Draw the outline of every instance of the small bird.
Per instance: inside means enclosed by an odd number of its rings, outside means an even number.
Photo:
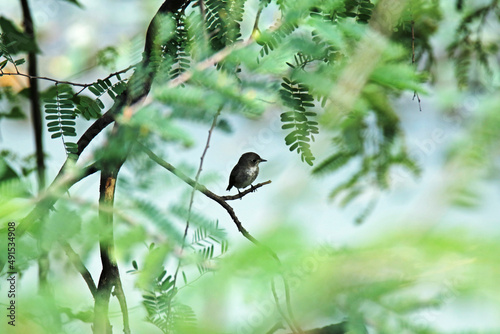
[[[239,194],[239,189],[247,187],[249,184],[252,188],[253,186],[251,185],[258,175],[259,171],[258,165],[262,162],[266,162],[268,160],[263,159],[257,154],[253,152],[248,152],[243,154],[240,158],[238,162],[232,170],[230,176],[229,180],[229,184],[226,190],[229,191],[233,186],[237,188]]]

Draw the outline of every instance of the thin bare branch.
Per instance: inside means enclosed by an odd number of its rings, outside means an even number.
[[[178,177],[196,190],[198,190],[211,199],[215,201],[225,209],[237,227],[239,232],[248,240],[257,246],[263,249],[272,257],[276,260],[280,268],[282,268],[282,264],[279,258],[275,252],[267,246],[261,243],[248,232],[243,226],[243,225],[235,213],[233,208],[221,197],[212,192],[202,185],[193,180],[169,163],[159,157],[147,147],[140,143],[138,143],[142,150],[154,161]],[[290,328],[298,333],[303,333],[303,332],[298,325],[295,320],[291,306],[290,297],[289,285],[287,280],[283,274],[280,274],[284,282],[286,303],[288,313],[291,319],[291,324],[293,324]],[[255,188],[271,183],[271,181],[267,181],[254,187]],[[251,191],[239,194],[236,198],[240,198],[249,193]]]
[[[254,192],[259,188],[272,182],[273,181],[269,180],[264,182],[263,182],[256,185],[246,190],[235,195],[220,196],[221,199],[225,201],[232,200],[240,199],[249,193]]]
[[[74,95],[80,94],[83,90],[94,84],[94,82],[90,83],[79,83],[70,81],[53,79],[49,77],[32,75],[19,72],[15,73],[16,72],[1,72],[0,76],[18,76],[25,77],[31,80],[32,79],[43,80],[53,82],[56,84],[65,84],[78,87],[83,87],[79,92]],[[125,73],[135,66],[130,66],[125,69],[112,73],[102,80],[106,80],[111,78],[119,74]]]
[[[115,283],[115,287],[114,294],[118,300],[123,317],[124,334],[129,334],[131,333],[129,320],[128,309],[127,304],[120,277],[118,276]]]
[[[297,332],[294,326],[281,307],[280,301],[276,291],[275,283],[274,282],[274,278],[272,278],[271,281],[271,288],[274,300],[278,311],[287,324],[294,334],[298,333]]]
[[[198,2],[197,2],[199,6],[200,10],[200,14],[204,22],[206,18],[206,9],[205,5],[204,0],[198,0]]]
[[[411,24],[411,36],[412,60],[412,65],[415,65],[415,36],[414,27],[415,23],[412,19]],[[413,99],[414,100],[416,97],[418,102],[419,107],[419,111],[422,111],[421,100],[417,91],[415,89]]]
[[[60,241],[61,245],[68,257],[85,281],[94,299],[96,298],[97,289],[94,281],[90,273],[82,261],[80,257],[73,249],[68,242]]]
[[[205,156],[208,150],[211,138],[212,133],[216,125],[218,117],[220,114],[220,108],[214,116],[212,124],[208,132],[207,140],[204,149],[200,158],[200,162],[194,182],[194,185],[191,193],[186,222],[181,248],[181,255],[184,250],[187,236],[189,228],[193,202],[194,202],[194,196],[199,179],[202,169],[204,161]],[[173,279],[173,289],[175,289],[177,281],[178,273],[180,269],[182,262],[182,256],[179,256],[179,258]],[[168,300],[167,314],[167,318],[166,322],[169,323],[169,319],[171,314],[171,305],[173,297]]]

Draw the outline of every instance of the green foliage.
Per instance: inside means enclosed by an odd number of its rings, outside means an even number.
[[[198,260],[196,263],[199,273],[203,274],[208,271],[214,270],[214,260],[226,253],[228,249],[228,241],[224,237],[226,232],[218,226],[218,220],[215,224],[202,226],[194,231],[192,241],[190,246],[198,255]],[[216,251],[215,245],[217,244],[219,249]]]
[[[176,291],[171,275],[166,276],[167,272],[164,270],[155,280],[154,290],[148,291],[143,295],[143,303],[148,314],[147,320],[159,328],[165,333],[168,333],[171,324],[169,323],[167,314],[170,313],[171,303]]]
[[[485,28],[490,21],[490,17],[497,15],[498,9],[498,1],[493,0],[488,3],[472,9],[465,15],[464,15],[456,32],[454,39],[447,49],[449,58],[454,59],[455,65],[455,74],[458,81],[458,86],[464,88],[471,80],[472,72],[471,65],[475,62],[481,65],[488,75],[492,75],[492,68],[497,63],[496,56],[499,49],[498,43],[498,39],[492,40],[483,37],[481,30]]]
[[[451,172],[454,178],[449,182],[446,195],[446,199],[452,204],[461,208],[470,210],[479,208],[486,203],[488,199],[481,190],[485,180],[489,182],[499,170],[498,165],[495,161],[495,155],[490,153],[495,149],[496,142],[500,140],[498,131],[495,130],[500,126],[500,117],[496,111],[496,107],[499,102],[498,96],[495,95],[491,96],[486,96],[481,99],[474,117],[469,119],[459,115],[458,121],[465,121],[464,129],[467,135],[457,140],[449,149],[446,157],[447,165],[451,168]],[[461,166],[460,169],[452,168],[457,165]],[[475,138],[471,141],[469,138]]]
[[[210,44],[213,50],[217,51],[227,46],[235,43],[241,36],[240,26],[243,19],[243,10],[246,0],[235,0],[231,1],[225,0],[209,0],[204,1],[206,12],[206,16],[205,20],[207,29],[206,34],[209,36]]]
[[[75,106],[72,99],[73,95],[71,87],[63,85],[56,85],[55,90],[55,96],[52,98],[45,98],[45,109],[47,125],[47,129],[51,134],[51,138],[61,138],[68,156],[75,158],[78,148],[76,143],[69,142],[64,137],[76,137],[76,120]]]
[[[344,7],[345,10],[339,13],[339,17],[349,17],[354,18],[359,23],[367,24],[370,19],[374,5],[370,0],[346,0]]]
[[[152,285],[152,289],[148,289],[143,292],[143,304],[146,310],[147,314],[146,320],[156,326],[164,333],[190,333],[196,330],[196,316],[193,310],[187,305],[181,303],[175,299],[178,289],[175,284],[175,279],[170,275],[167,276],[167,271],[163,270],[159,275],[155,277]],[[138,264],[134,261],[132,264],[134,269],[128,272],[133,273],[139,272]]]
[[[113,84],[110,78],[103,80],[100,79],[96,82],[88,87],[89,91],[95,96],[95,100],[84,96],[77,96],[74,98],[77,105],[75,112],[80,114],[88,120],[92,118],[96,119],[101,116],[101,112],[105,107],[105,106],[101,99],[103,95],[107,94],[113,101],[126,90],[126,80],[121,79],[120,75],[116,75],[117,81]]]
[[[111,70],[115,70],[116,66],[116,61],[119,55],[118,51],[115,47],[109,46],[98,51],[96,56],[97,60],[97,64],[104,67],[105,68]]]
[[[182,236],[180,232],[173,223],[164,212],[154,204],[148,201],[140,199],[134,199],[133,204],[140,214],[151,222],[161,231],[166,235],[168,235],[174,241],[178,244],[182,244]]]
[[[9,41],[4,32],[0,36],[0,57],[5,58],[4,60],[0,61],[0,71],[3,71],[10,62],[17,70],[17,66],[22,64],[25,62],[24,58],[17,59],[15,60],[11,54],[11,53],[19,51],[13,47],[17,44],[17,41]]]
[[[374,15],[376,1],[363,0],[251,1],[208,0],[155,19],[151,29],[153,45],[129,81],[114,73],[91,84],[79,84],[80,92],[59,83],[42,93],[48,130],[54,138],[62,138],[67,155],[76,159],[77,144],[66,139],[76,135],[76,118],[98,119],[108,110],[107,101],[118,102],[118,110],[144,92],[144,86],[153,83],[151,98],[143,108],[134,108],[131,117],[116,117],[120,130],[112,133],[104,146],[90,149],[97,167],[118,157],[128,157],[120,171],[114,206],[99,208],[114,215],[114,237],[115,257],[119,266],[132,261],[132,268],[121,279],[134,281],[135,286],[124,284],[127,299],[133,288],[141,293],[146,319],[133,298],[128,299],[132,326],[149,333],[148,322],[164,333],[266,333],[283,319],[274,305],[287,305],[289,292],[299,325],[328,321],[326,329],[362,333],[433,333],[443,325],[436,321],[423,324],[414,317],[450,305],[466,305],[466,297],[490,297],[498,301],[498,243],[493,238],[477,239],[467,230],[420,231],[407,228],[394,236],[386,230],[369,241],[354,239],[349,247],[312,247],[303,228],[267,214],[265,220],[273,223],[268,231],[258,230],[258,240],[281,257],[280,264],[266,250],[236,236],[229,238],[222,227],[232,222],[217,210],[213,215],[196,194],[193,209],[187,209],[192,189],[148,160],[138,144],[131,148],[138,139],[188,175],[194,175],[197,169],[182,164],[185,149],[197,144],[184,120],[211,123],[217,111],[222,113],[216,129],[230,129],[233,114],[256,118],[268,110],[269,123],[280,119],[286,145],[311,167],[318,158],[311,174],[331,179],[339,175],[329,194],[342,207],[356,202],[357,221],[361,223],[376,205],[379,191],[391,188],[396,168],[417,176],[421,169],[408,152],[400,113],[393,101],[412,92],[425,93],[421,86],[432,74],[433,50],[431,37],[442,25],[441,1],[410,0],[389,33],[377,30],[379,17],[393,13],[384,12]],[[49,252],[50,283],[58,298],[38,297],[29,290],[22,290],[19,324],[21,332],[74,333],[73,326],[83,323],[87,332],[93,319],[90,294],[82,294],[85,301],[77,304],[67,290],[79,296],[81,289],[75,289],[77,267],[58,245],[61,240],[71,243],[84,265],[94,262],[99,237],[111,231],[101,231],[95,195],[87,197],[80,189],[60,192],[59,187],[32,197],[33,184],[27,176],[34,167],[33,158],[22,162],[10,152],[0,153],[0,248],[6,249],[6,228],[11,221],[21,221],[40,202],[44,215],[17,242],[18,271],[23,273],[44,261],[43,253]],[[482,102],[466,122],[467,135],[449,152],[447,173],[456,179],[446,186],[446,195],[450,203],[473,211],[485,203],[479,179],[496,180],[498,169],[495,152],[499,137],[498,99],[492,90],[474,97]],[[475,60],[489,71],[496,72],[497,37],[480,34],[487,22],[496,22],[495,0],[479,7],[456,1],[464,15],[448,52],[456,64],[460,85],[468,87]],[[21,65],[24,60],[16,55],[39,49],[8,19],[1,18],[0,69]],[[2,82],[0,118],[16,119],[22,116],[29,90],[16,91]],[[110,46],[97,54],[99,64],[111,67],[118,50]],[[241,217],[249,231],[257,214]],[[121,326],[111,304],[110,312],[114,330]],[[254,25],[252,38],[246,42],[241,33]],[[238,205],[252,204],[245,199],[234,202],[235,214],[240,214]],[[277,285],[276,297],[269,290],[271,278]],[[290,282],[291,291],[284,291],[282,276]],[[296,205],[291,204],[286,214],[295,215]],[[430,73],[418,74],[417,64]],[[126,91],[129,102],[117,98]],[[21,278],[21,288],[32,282]],[[87,88],[92,96],[80,94]],[[305,197],[297,200],[307,206]],[[212,187],[201,177],[200,183]],[[329,231],[321,231],[327,240]]]
[[[261,57],[267,56],[275,49],[281,44],[284,43],[285,38],[289,36],[297,27],[297,24],[294,22],[285,22],[276,29],[262,32],[258,32],[258,37],[257,42],[262,45],[262,49],[260,52]]]
[[[169,69],[168,71],[167,80],[175,78],[189,69],[191,63],[190,56],[190,47],[192,39],[189,35],[189,31],[192,23],[186,16],[185,12],[178,12],[173,14],[173,18],[176,23],[176,32],[163,47],[164,56],[169,58],[170,62],[167,64]]]
[[[127,124],[127,126],[135,127],[136,133],[140,134],[145,138],[153,139],[152,136],[156,135],[162,140],[166,142],[172,142],[179,143],[186,148],[190,147],[194,144],[192,136],[182,127],[176,123],[175,119],[166,113],[160,107],[147,106],[147,107],[140,109]]]
[[[408,170],[415,175],[420,174],[420,169],[410,157],[401,139],[401,134],[396,114],[391,110],[389,103],[383,96],[382,92],[375,86],[370,85],[363,97],[372,101],[372,105],[377,108],[373,112],[367,113],[359,112],[342,120],[339,133],[333,139],[333,149],[334,153],[317,165],[312,174],[320,175],[331,174],[342,168],[347,168],[357,170],[348,178],[335,187],[330,193],[329,197],[333,199],[343,194],[342,206],[347,205],[361,194],[368,184],[375,186],[382,190],[387,189],[390,185],[392,168],[400,166]],[[357,221],[362,222],[368,212],[373,209],[374,202],[372,200],[358,216]]]
[[[215,69],[208,69],[203,72],[194,72],[189,83],[178,87],[159,87],[155,92],[156,99],[172,109],[172,117],[188,119],[196,121],[211,122],[216,111],[222,109],[232,111],[236,111],[251,116],[260,115],[264,110],[264,105],[258,98],[261,93],[262,89],[258,90],[252,86],[244,82],[240,82],[233,76],[224,71],[218,71]]]
[[[0,56],[6,57],[11,63],[15,62],[7,57],[21,53],[35,52],[38,53],[39,49],[35,41],[23,32],[17,28],[15,24],[10,20],[4,17],[0,17],[0,28],[1,32],[0,39]]]
[[[21,94],[17,94],[13,91],[12,87],[7,86],[0,88],[0,121],[2,118],[9,119],[13,119],[22,120],[26,118],[26,116],[21,106],[22,97],[25,95]],[[3,109],[5,108],[10,108],[10,110]]]
[[[293,110],[281,113],[282,130],[293,129],[285,138],[285,142],[290,147],[290,151],[296,150],[301,156],[302,161],[306,161],[309,165],[313,165],[314,156],[311,151],[309,142],[314,140],[314,134],[319,134],[318,121],[311,121],[311,117],[315,117],[317,114],[308,108],[314,107],[314,100],[306,86],[290,80],[284,77],[280,94],[282,100],[285,106]]]

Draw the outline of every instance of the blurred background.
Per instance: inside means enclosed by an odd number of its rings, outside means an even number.
[[[462,235],[466,238],[489,243],[499,237],[498,205],[500,201],[498,133],[500,129],[498,90],[500,83],[499,73],[495,67],[491,76],[478,75],[478,84],[459,91],[453,64],[446,51],[461,16],[455,11],[455,2],[441,1],[444,18],[431,40],[435,58],[432,70],[432,81],[425,86],[426,94],[420,94],[421,106],[411,92],[394,98],[394,105],[404,130],[408,150],[421,168],[421,175],[414,176],[403,170],[392,170],[390,191],[382,191],[367,184],[364,192],[345,208],[329,198],[330,189],[349,176],[349,167],[326,177],[311,176],[311,167],[301,161],[296,152],[290,152],[283,139],[287,132],[281,129],[280,110],[271,100],[265,113],[255,120],[234,113],[220,115],[230,124],[231,132],[214,131],[204,163],[201,182],[216,194],[225,195],[230,171],[243,153],[253,151],[268,161],[261,164],[257,182],[273,181],[242,199],[231,203],[244,225],[257,239],[284,230],[299,231],[304,243],[341,249],[367,246],[388,236],[414,230],[422,238],[436,232]],[[31,4],[41,53],[39,57],[39,75],[58,79],[84,83],[92,82],[140,61],[147,25],[163,1],[110,0],[105,3],[95,0],[81,0],[82,9],[65,1],[47,0],[32,0]],[[465,299],[456,297],[452,285],[443,297],[445,308],[419,313],[420,320],[430,323],[442,332],[500,333],[500,293],[491,296],[490,291]],[[179,121],[192,138],[192,147],[171,144],[158,154],[175,166],[183,166],[192,178],[207,139],[209,126],[204,123]],[[0,119],[0,149],[14,152],[18,160],[33,155],[35,145],[27,105],[23,105],[27,117],[22,120]],[[155,190],[143,195],[164,208],[179,202],[179,192],[187,194],[190,189],[165,170],[158,168],[154,170]],[[216,220],[227,231],[230,245],[236,249],[249,246],[224,211],[202,195],[196,194],[193,208]],[[55,177],[66,157],[63,145],[44,131],[48,183]],[[93,175],[71,188],[70,195],[97,204],[99,175]],[[136,168],[126,163],[118,180],[117,202],[129,196],[127,187],[122,185],[129,180],[151,182],[151,175],[138,173]],[[320,131],[311,147],[318,162],[331,153],[331,138]],[[222,310],[218,316],[224,321],[239,321],[248,316],[244,298],[235,293],[234,300],[222,302],[225,306],[239,305],[233,320],[226,319]],[[6,0],[0,8],[0,15],[15,19],[21,25],[21,10],[17,1]],[[11,86],[16,92],[27,86],[27,80],[20,77],[0,77],[0,86]],[[482,32],[484,39],[497,40],[500,33],[497,21],[488,25]],[[36,282],[36,268],[31,268],[20,283],[23,291]],[[102,133],[81,158],[88,162],[105,137]],[[140,293],[131,296],[132,318],[145,315],[138,305]],[[89,257],[89,271],[100,271],[100,263],[96,253]],[[135,277],[122,271],[124,285],[133,290]],[[90,122],[80,119],[77,124],[78,135],[82,134]],[[262,26],[274,21],[272,10],[263,15]],[[373,208],[360,223],[359,212],[373,204]],[[124,254],[124,269],[131,269],[130,259]],[[0,111],[6,113],[7,101],[1,100]],[[50,83],[40,81],[41,89],[48,87]]]

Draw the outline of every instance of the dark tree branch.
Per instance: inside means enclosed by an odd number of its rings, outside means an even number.
[[[118,300],[122,314],[123,320],[124,332],[125,334],[129,334],[131,333],[130,328],[128,310],[126,299],[121,280],[119,276],[118,276],[115,282],[115,285],[114,294]]]
[[[265,250],[269,255],[275,259],[280,267],[282,267],[282,263],[276,253],[271,249],[254,238],[243,226],[241,222],[235,213],[233,208],[221,197],[212,192],[202,185],[193,180],[169,163],[159,157],[147,147],[140,143],[138,144],[144,152],[155,162],[169,171],[191,186],[219,204],[226,210],[237,227],[239,232],[248,240],[257,246]],[[287,310],[291,320],[291,324],[290,327],[294,332],[303,333],[295,320],[291,306],[289,287],[287,280],[282,274],[281,276],[284,282]],[[272,182],[268,181],[257,185],[256,188]],[[243,193],[241,193],[239,198],[244,197]]]
[[[204,1],[205,0],[198,0],[197,3],[199,7],[200,11],[200,14],[203,21],[207,20],[206,19],[206,7]]]
[[[303,332],[303,334],[339,334],[350,333],[349,330],[348,322],[347,321],[343,321],[343,322],[326,326],[321,328],[317,328],[309,330]],[[277,322],[266,334],[273,334],[279,330],[284,328],[281,322]]]
[[[255,192],[256,190],[257,189],[272,182],[273,181],[269,180],[264,182],[263,182],[256,185],[236,195],[234,195],[220,196],[221,199],[225,201],[232,200],[240,199],[246,195],[252,192]]]
[[[128,146],[114,161],[112,157],[106,159],[111,161],[104,162],[101,175],[100,198],[99,202],[101,227],[100,247],[102,270],[99,281],[97,298],[95,304],[94,333],[107,333],[111,331],[108,315],[109,302],[111,291],[114,285],[122,311],[125,333],[130,333],[128,322],[128,312],[125,297],[121,285],[118,267],[114,258],[113,223],[113,213],[102,207],[113,207],[114,193],[118,171],[125,160],[130,147],[127,143],[125,135],[127,130],[122,130],[116,124],[111,140]],[[144,56],[142,62],[137,66],[135,71],[128,83],[126,91],[118,97],[114,105],[102,118],[100,123],[94,123],[91,132],[87,131],[78,142],[78,153],[82,152],[88,144],[100,131],[114,120],[114,116],[123,112],[124,107],[132,105],[142,100],[150,91],[159,63],[151,60],[161,52],[161,42],[156,41],[159,31],[162,27],[162,14],[179,10],[190,1],[165,1],[151,22],[147,30]]]
[[[45,168],[42,129],[42,118],[38,82],[36,78],[38,70],[37,57],[37,50],[33,50],[28,53],[28,66],[30,94],[31,115],[34,133],[35,144],[36,168],[38,184],[38,192],[40,193],[45,187]],[[48,289],[47,277],[50,267],[50,263],[48,255],[46,251],[42,249],[38,261],[38,267],[39,287],[42,291]],[[31,11],[27,0],[20,0],[21,4],[23,16],[23,24],[26,35],[35,43],[36,39],[35,29],[31,14]]]
[[[57,176],[49,187],[40,196],[35,207],[27,216],[20,220],[20,223],[17,232],[20,237],[31,228],[32,224],[45,215],[53,206],[60,196],[62,194],[66,193],[72,185],[100,170],[99,162],[98,164],[97,162],[81,169],[75,168],[63,174],[62,173]]]
[[[143,60],[138,65],[134,73],[128,83],[127,88],[134,82],[134,87],[143,87],[139,90],[133,90],[128,88],[125,92],[118,96],[113,106],[102,116],[92,124],[80,138],[77,143],[78,147],[78,158],[94,138],[105,128],[114,121],[116,115],[121,113],[123,109],[126,105],[131,105],[139,101],[148,94],[155,74],[154,69],[149,66],[155,43],[154,38],[158,28],[159,21],[159,17],[168,12],[173,12],[184,9],[190,2],[190,0],[174,0],[172,1],[165,1],[156,14],[149,25],[144,50],[145,50]],[[75,179],[67,169],[76,162],[72,159],[68,158],[61,168],[58,174],[48,189],[47,194],[56,193],[61,189],[65,191],[80,179]],[[44,214],[57,201],[57,197],[50,196],[43,201],[39,202],[33,210],[24,218],[20,221],[19,230],[21,234],[25,231],[29,229],[31,224]],[[146,71],[146,73],[141,74],[141,71]]]
[[[415,23],[413,19],[411,22],[411,38],[412,58],[412,65],[415,65],[415,34],[414,27]],[[419,107],[419,111],[422,111],[421,102],[421,100],[417,91],[415,89],[413,99],[413,101],[416,97],[418,102]]]
[[[35,138],[38,184],[39,192],[45,188],[45,170],[44,155],[42,135],[42,120],[38,82],[36,78],[38,70],[37,58],[35,50],[28,53],[28,68],[30,88],[30,92],[31,112]],[[34,41],[35,41],[35,30],[28,2],[27,0],[21,0],[25,32],[28,37]]]
[[[100,233],[99,238],[100,254],[102,265],[102,269],[97,289],[94,310],[94,324],[93,331],[97,334],[111,334],[112,331],[108,316],[110,296],[118,269],[113,258],[113,214],[108,210],[103,209],[103,207],[109,208],[113,206],[116,181],[118,170],[111,170],[107,168],[101,171],[100,193],[99,200],[99,213]]]
[[[66,253],[68,257],[85,281],[92,295],[95,300],[97,289],[95,283],[90,273],[82,261],[80,257],[72,248],[70,244],[65,241],[60,241],[61,245]]]
[[[139,145],[146,154],[154,161],[158,164],[174,174],[189,185],[202,193],[211,199],[215,201],[221,205],[228,213],[236,225],[239,231],[249,240],[253,243],[262,246],[254,237],[249,234],[240,221],[236,215],[233,208],[221,197],[217,195],[209,190],[204,186],[198,183],[198,184],[192,179],[187,176],[175,167],[159,157],[143,144],[139,143]],[[269,250],[274,258],[278,259],[277,255],[269,249]],[[271,183],[269,180],[266,184]]]
[[[349,329],[348,324],[347,322],[343,322],[339,323],[330,325],[320,328],[313,329],[302,332],[305,334],[339,334],[350,333]]]
[[[132,129],[120,127],[118,123],[115,123],[111,137],[108,142],[106,154],[101,162],[102,166],[101,175],[99,205],[100,236],[99,241],[102,269],[96,295],[94,311],[94,333],[107,333],[111,331],[108,315],[109,303],[112,290],[114,287],[114,294],[118,299],[122,313],[124,332],[126,334],[130,334],[129,318],[127,304],[120,277],[119,270],[114,254],[114,241],[113,212],[116,184],[119,170],[125,161],[133,142],[126,139]],[[118,144],[123,150],[111,153]]]

